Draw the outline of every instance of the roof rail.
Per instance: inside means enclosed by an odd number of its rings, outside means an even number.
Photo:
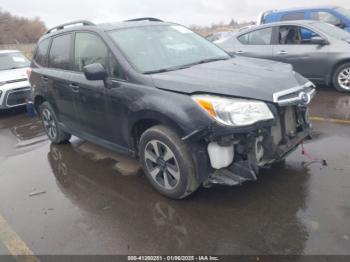
[[[126,22],[130,22],[143,21],[147,21],[158,22],[162,22],[164,21],[157,18],[149,17],[141,17],[143,18],[139,18],[127,20],[123,21]]]
[[[56,30],[56,31],[64,29],[65,27],[77,24],[82,24],[84,26],[95,26],[95,24],[89,21],[85,20],[79,20],[75,21],[59,25],[55,27],[51,28],[47,31],[47,34],[52,32],[52,31]]]

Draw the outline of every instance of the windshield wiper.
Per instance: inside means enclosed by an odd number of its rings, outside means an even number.
[[[206,63],[214,62],[216,61],[227,60],[231,58],[225,58],[221,57],[219,58],[213,58],[203,59],[199,61],[192,63],[184,65],[178,66],[162,69],[147,71],[143,73],[145,74],[149,74],[162,73],[172,71],[174,71],[191,67],[195,65]]]
[[[231,58],[226,58],[220,57],[218,58],[210,58],[201,60],[195,63],[192,64],[194,65],[207,63],[214,62],[223,60],[227,60]]]
[[[10,70],[15,69],[25,68],[27,66],[21,66],[17,67],[11,67]]]
[[[172,71],[174,71],[187,68],[191,66],[192,65],[180,65],[182,66],[177,66],[163,69],[159,69],[155,70],[145,71],[144,74],[149,74],[162,73]]]

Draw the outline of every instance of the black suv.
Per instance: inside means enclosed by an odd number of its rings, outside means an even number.
[[[41,117],[49,138],[54,144],[68,141],[72,134],[84,139],[129,155],[139,158],[149,181],[160,193],[172,198],[183,198],[193,192],[201,185],[209,187],[214,184],[237,185],[248,180],[255,180],[260,168],[282,160],[310,134],[307,106],[315,93],[313,84],[294,71],[290,65],[252,58],[232,57],[215,45],[181,25],[165,22],[152,18],[143,18],[112,24],[96,25],[87,21],[79,21],[55,27],[40,39],[32,62],[30,78],[33,102],[37,111]]]

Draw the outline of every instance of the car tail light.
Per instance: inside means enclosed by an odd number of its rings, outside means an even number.
[[[28,68],[26,72],[27,74],[29,80],[32,72],[32,69],[30,68]]]

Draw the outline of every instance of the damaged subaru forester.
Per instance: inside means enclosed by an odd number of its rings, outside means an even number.
[[[208,187],[212,185],[239,185],[248,180],[256,180],[260,169],[282,160],[310,135],[310,125],[307,106],[315,94],[315,85],[294,71],[290,65],[264,60],[230,56],[223,50],[185,27],[153,18],[140,18],[117,23],[96,25],[88,21],[78,21],[61,25],[49,30],[39,41],[29,72],[34,106],[41,118],[49,139],[54,143],[66,143],[73,135],[97,144],[140,159],[146,176],[153,187],[168,198],[181,199],[192,193],[201,185]]]

